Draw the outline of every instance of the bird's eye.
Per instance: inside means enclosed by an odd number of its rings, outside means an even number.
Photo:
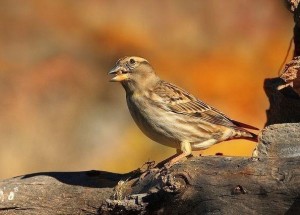
[[[135,64],[136,61],[133,59],[131,59],[129,60],[130,64]]]

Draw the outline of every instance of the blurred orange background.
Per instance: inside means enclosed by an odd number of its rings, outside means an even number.
[[[175,150],[153,142],[143,135],[131,118],[125,102],[125,92],[119,84],[108,82],[110,78],[107,73],[120,57],[133,55],[147,58],[162,78],[184,88],[234,119],[262,128],[266,120],[265,111],[268,107],[268,102],[263,90],[263,80],[268,77],[275,77],[287,51],[288,45],[292,37],[293,18],[284,6],[283,1],[266,0],[240,1],[231,0],[191,1],[170,0],[160,1],[68,0],[52,1],[29,0],[25,1],[9,0],[1,0],[0,5],[0,110],[0,179],[33,172],[48,171],[74,171],[95,169],[122,172],[130,171],[142,165],[145,161],[152,160],[160,161],[173,154]],[[250,156],[256,144],[248,141],[231,141],[225,143],[221,143],[197,154],[210,155],[220,151],[225,155]]]

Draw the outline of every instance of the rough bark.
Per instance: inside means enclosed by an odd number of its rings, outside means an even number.
[[[286,123],[284,124],[279,124],[271,125],[263,129],[261,133],[259,143],[257,147],[258,151],[258,157],[261,157],[268,158],[266,157],[284,158],[300,157],[300,123]]]
[[[300,122],[300,101],[299,96],[295,93],[291,87],[287,87],[281,90],[278,90],[278,87],[286,83],[282,79],[278,78],[274,78],[270,79],[266,79],[264,83],[264,89],[266,93],[269,100],[270,106],[266,113],[267,115],[267,120],[266,125],[269,125],[283,123],[293,123]]]
[[[0,214],[296,214],[300,212],[300,158],[264,158],[257,160],[249,158],[235,157],[196,157],[176,165],[168,170],[163,170],[159,172],[153,171],[141,179],[133,172],[128,174],[120,174],[96,171],[66,173],[42,173],[27,175],[5,180],[0,183]]]
[[[109,198],[113,191],[114,186],[124,177],[129,177],[129,174],[121,174],[98,171],[88,171],[86,172],[54,172],[30,174],[0,181],[0,214],[96,214],[100,206]]]

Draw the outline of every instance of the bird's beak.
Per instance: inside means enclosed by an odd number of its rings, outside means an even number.
[[[126,69],[123,67],[118,65],[116,66],[112,69],[110,71],[108,74],[111,75],[111,74],[116,75],[111,79],[109,80],[112,82],[120,82],[125,80],[128,79],[128,73],[127,69]]]

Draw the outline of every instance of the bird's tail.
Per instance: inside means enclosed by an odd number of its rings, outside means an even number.
[[[233,135],[233,139],[246,139],[254,142],[258,142],[258,135],[251,132],[242,128],[237,128],[239,129],[235,129],[235,134]]]

